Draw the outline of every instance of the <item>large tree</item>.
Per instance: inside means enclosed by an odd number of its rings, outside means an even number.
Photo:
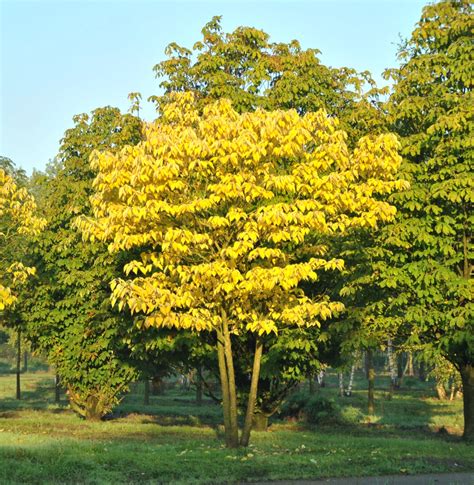
[[[472,89],[474,74],[474,51],[472,36],[474,24],[470,2],[462,0],[439,2],[425,7],[420,21],[410,37],[400,48],[400,67],[388,72],[395,82],[388,107],[392,127],[400,136],[403,158],[402,171],[412,187],[403,193],[394,195],[392,201],[398,209],[396,221],[387,226],[366,255],[365,263],[370,272],[360,275],[356,285],[373,288],[362,293],[369,305],[360,311],[369,333],[390,335],[415,348],[428,347],[431,354],[437,352],[450,361],[460,372],[463,384],[465,429],[464,438],[474,440],[474,327],[472,269],[472,236],[474,187],[472,142],[474,138],[473,121],[474,100]]]
[[[112,310],[109,301],[109,281],[121,272],[121,262],[110,257],[104,244],[96,243],[84,243],[71,222],[78,214],[90,212],[89,199],[95,174],[90,168],[89,157],[93,149],[119,150],[122,146],[136,144],[141,138],[141,121],[132,115],[123,115],[117,108],[105,107],[94,110],[91,115],[83,114],[74,117],[74,126],[65,132],[55,162],[48,167],[46,173],[35,173],[32,178],[33,189],[37,195],[39,208],[48,220],[48,228],[29,245],[30,258],[38,269],[37,278],[24,294],[21,307],[28,337],[36,350],[44,352],[50,363],[55,365],[64,387],[68,389],[71,406],[80,414],[90,419],[98,419],[110,410],[135,374],[135,370],[120,358],[121,351],[125,352],[121,337],[133,323],[131,319]]]
[[[242,26],[229,33],[222,30],[220,17],[214,17],[202,28],[202,36],[190,49],[172,42],[166,49],[167,58],[154,67],[164,92],[164,96],[152,96],[160,112],[170,100],[173,92],[190,91],[195,94],[195,101],[200,111],[209,103],[224,97],[231,100],[233,108],[240,113],[258,109],[295,109],[301,114],[322,108],[340,120],[341,126],[348,134],[348,143],[352,148],[362,135],[384,132],[385,115],[380,101],[385,89],[378,89],[368,72],[359,73],[348,67],[330,67],[321,63],[318,49],[303,49],[296,39],[288,43],[272,42],[268,33],[253,27]],[[315,374],[319,368],[324,355],[337,355],[342,333],[348,333],[349,325],[341,323],[337,328],[337,336],[333,335],[336,328],[332,322],[323,322],[324,332],[317,331],[313,328],[299,329],[287,329],[286,334],[295,347],[293,351],[285,355],[281,350],[281,342],[268,337],[262,367],[262,383],[257,407],[268,416],[277,409],[279,402],[296,383]],[[240,353],[236,373],[241,383],[250,387],[250,382],[247,378],[250,366],[247,349],[255,345],[253,336],[249,335],[235,346],[235,351]],[[322,291],[336,295],[341,285],[336,276],[331,274],[331,285],[327,281],[311,282],[309,290],[317,294]],[[365,235],[355,242],[369,238]],[[330,250],[336,246],[332,240]]]
[[[227,446],[238,447],[237,398],[232,341],[240,334],[250,333],[256,336],[247,409],[240,445],[248,445],[258,384],[262,352],[266,335],[276,334],[288,327],[318,327],[322,321],[343,310],[343,305],[322,294],[308,296],[299,284],[318,279],[318,271],[342,269],[343,260],[326,258],[327,248],[321,241],[322,236],[346,231],[359,226],[374,227],[379,220],[391,220],[395,209],[378,197],[404,186],[395,176],[400,160],[395,139],[390,135],[362,138],[353,152],[347,148],[345,133],[337,129],[337,121],[322,111],[299,116],[296,110],[237,114],[227,99],[206,106],[200,116],[191,93],[172,94],[173,102],[165,104],[161,120],[147,126],[145,140],[135,147],[127,147],[116,153],[106,152],[94,154],[92,165],[98,172],[92,204],[95,217],[79,219],[78,223],[87,238],[110,241],[110,251],[140,249],[141,257],[132,259],[125,267],[129,279],[116,279],[113,283],[113,300],[144,317],[143,326],[170,327],[214,332],[216,336],[224,412]]]
[[[404,323],[414,339],[426,343],[435,348],[457,367],[461,374],[463,384],[465,425],[464,436],[467,440],[474,440],[474,322],[472,269],[473,264],[472,230],[474,219],[474,158],[473,154],[474,124],[472,116],[474,111],[474,56],[472,3],[467,0],[440,1],[424,8],[420,22],[400,51],[401,67],[391,72],[395,83],[389,106],[393,127],[400,135],[406,171],[412,182],[412,189],[399,199],[400,214],[397,224],[390,229],[391,241],[397,249],[391,255],[393,284],[403,287],[395,303],[406,308]]]

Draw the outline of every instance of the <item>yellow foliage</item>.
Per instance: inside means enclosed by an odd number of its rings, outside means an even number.
[[[94,152],[91,162],[98,174],[94,183],[95,195],[91,198],[94,218],[80,218],[77,222],[85,237],[109,241],[111,251],[147,248],[139,258],[126,265],[125,272],[141,276],[112,282],[113,302],[145,315],[145,325],[210,330],[220,324],[222,309],[231,323],[233,332],[248,330],[259,334],[276,333],[284,325],[312,326],[342,311],[341,303],[308,299],[300,288],[301,281],[316,281],[318,271],[342,270],[344,261],[323,259],[327,248],[316,243],[317,236],[343,233],[355,227],[371,227],[393,218],[396,210],[379,196],[405,187],[405,182],[395,178],[400,162],[397,139],[391,134],[362,138],[352,153],[346,143],[346,134],[338,129],[338,121],[321,111],[300,116],[295,110],[237,114],[227,99],[208,105],[200,117],[191,93],[175,93],[160,119],[145,127],[146,139],[136,147],[125,147],[118,154]],[[307,259],[300,259],[306,250]]]
[[[0,169],[0,217],[2,220],[2,231],[0,234],[0,242],[2,249],[7,248],[7,244],[13,238],[19,235],[33,235],[37,234],[44,228],[46,221],[35,216],[36,206],[33,197],[29,194],[25,188],[19,188],[13,179],[4,170]],[[9,279],[9,283],[4,282],[0,284],[0,311],[14,303],[16,298],[11,289],[3,284],[22,284],[27,278],[35,272],[34,268],[26,267],[20,262],[12,262],[9,266],[3,269],[3,278]],[[3,257],[2,260],[8,260],[8,257]]]

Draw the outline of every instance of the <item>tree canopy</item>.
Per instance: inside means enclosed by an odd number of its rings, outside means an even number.
[[[201,29],[202,37],[190,49],[171,42],[164,53],[169,57],[155,66],[154,70],[165,92],[164,96],[150,96],[158,105],[158,110],[169,101],[169,95],[174,92],[188,91],[195,93],[197,106],[201,109],[212,101],[225,98],[231,100],[234,108],[237,112],[253,111],[259,107],[266,109],[296,109],[300,114],[324,109],[331,115],[339,118],[342,127],[349,135],[349,142],[352,146],[362,136],[384,130],[384,118],[381,101],[387,90],[378,88],[368,71],[360,73],[349,67],[334,68],[324,65],[319,58],[320,51],[314,48],[303,49],[297,39],[287,43],[270,41],[269,34],[257,28],[242,26],[229,33],[222,32],[221,17],[215,16]]]
[[[472,117],[474,106],[473,86],[474,78],[474,50],[472,35],[474,24],[471,2],[463,0],[439,2],[424,8],[421,19],[412,35],[400,50],[401,67],[389,73],[395,81],[394,90],[388,106],[390,119],[401,140],[401,152],[405,161],[404,170],[411,183],[411,189],[398,197],[395,202],[399,209],[398,221],[389,228],[389,256],[385,282],[386,286],[398,288],[398,295],[391,305],[404,309],[402,327],[406,325],[411,341],[426,343],[436,348],[462,372],[465,401],[465,437],[474,438],[474,308],[472,299],[474,292],[472,276],[473,260],[472,231],[474,219],[473,203],[474,199],[473,154],[474,124]]]
[[[421,19],[412,35],[400,48],[401,67],[386,72],[394,81],[393,92],[387,105],[388,119],[400,140],[403,159],[401,171],[410,183],[408,190],[392,195],[390,200],[397,208],[396,220],[375,236],[374,245],[355,248],[365,269],[356,279],[356,287],[365,289],[358,293],[361,316],[370,334],[396,338],[412,348],[429,348],[429,352],[440,354],[454,364],[463,375],[465,423],[465,437],[472,440],[474,421],[474,370],[474,328],[472,268],[472,237],[474,188],[472,143],[474,124],[472,120],[474,101],[472,90],[474,72],[472,34],[473,21],[470,1],[444,1],[425,7]]]
[[[322,111],[301,116],[294,110],[238,114],[226,99],[206,106],[201,117],[195,106],[193,93],[173,94],[174,102],[165,106],[162,119],[145,127],[145,140],[135,147],[126,147],[116,154],[95,152],[91,165],[99,172],[94,182],[96,193],[91,200],[95,217],[79,219],[78,225],[87,238],[110,241],[110,251],[141,249],[141,258],[131,260],[125,267],[126,273],[144,276],[113,281],[113,301],[143,315],[143,325],[215,331],[222,346],[221,384],[228,383],[231,408],[235,388],[230,335],[248,331],[262,337],[287,326],[318,326],[320,322],[343,310],[342,304],[322,296],[309,298],[299,286],[302,281],[316,281],[318,271],[342,269],[343,261],[339,259],[324,259],[327,249],[317,238],[324,234],[345,232],[354,227],[375,227],[377,222],[392,219],[396,209],[376,197],[404,187],[406,182],[395,178],[400,160],[393,135],[362,138],[353,153],[347,148],[344,132],[337,129],[337,121]],[[237,445],[233,423],[227,423],[232,431],[228,445]],[[261,341],[257,340],[256,356],[261,352]],[[253,369],[258,380],[259,361]]]

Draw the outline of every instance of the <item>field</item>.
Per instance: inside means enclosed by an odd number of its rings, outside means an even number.
[[[23,401],[14,400],[14,374],[0,374],[0,484],[29,483],[47,484],[68,483],[210,483],[375,475],[474,471],[474,454],[472,448],[461,441],[462,423],[461,401],[441,402],[435,398],[429,385],[412,380],[389,400],[385,387],[387,378],[379,378],[377,397],[377,415],[370,417],[365,414],[365,393],[363,375],[358,376],[353,397],[338,398],[335,376],[330,377],[328,387],[317,391],[323,396],[332,398],[346,415],[356,417],[342,424],[310,426],[295,420],[273,419],[268,432],[253,433],[250,449],[231,451],[224,449],[221,434],[221,411],[219,406],[207,400],[202,406],[195,405],[193,392],[170,387],[163,395],[151,397],[151,404],[144,407],[141,386],[135,384],[111,418],[99,423],[88,423],[75,416],[67,407],[64,397],[60,405],[54,404],[53,376],[45,370],[22,375]]]

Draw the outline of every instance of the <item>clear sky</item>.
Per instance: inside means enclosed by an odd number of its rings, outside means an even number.
[[[127,94],[133,91],[140,91],[145,98],[160,91],[151,67],[165,58],[164,49],[171,41],[189,47],[199,39],[202,26],[214,15],[223,15],[223,29],[228,32],[241,25],[255,26],[269,32],[272,41],[299,40],[304,48],[320,48],[322,63],[333,66],[347,66],[370,71],[378,82],[384,68],[396,66],[396,51],[400,36],[407,37],[420,17],[425,0],[266,0],[244,1],[76,0],[0,0],[1,46],[0,155],[7,156],[30,173],[33,168],[42,169],[57,153],[59,141],[65,130],[72,126],[72,116],[105,105],[117,106],[126,112],[129,105]],[[146,119],[153,119],[153,109],[151,105],[142,113]]]

